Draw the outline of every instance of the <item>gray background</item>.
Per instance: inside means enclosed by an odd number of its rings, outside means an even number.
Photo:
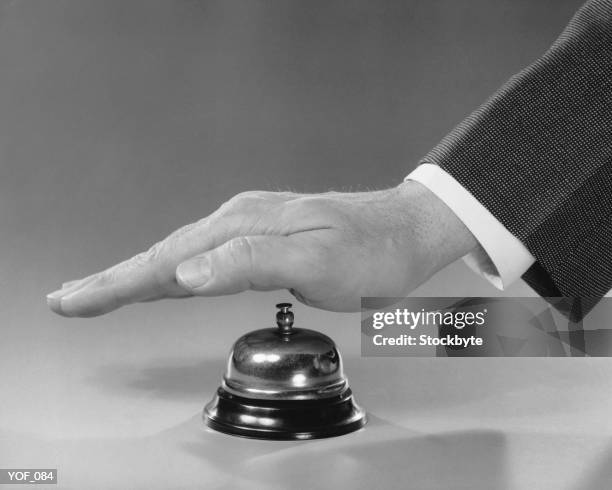
[[[204,216],[234,194],[247,189],[350,190],[395,186],[439,139],[512,74],[539,56],[555,38],[581,2],[575,0],[322,1],[0,1],[0,462],[2,467],[58,467],[60,488],[248,487],[283,488],[301,481],[308,486],[402,486],[409,480],[418,488],[597,488],[609,479],[611,386],[607,360],[516,360],[364,359],[359,356],[359,314],[340,315],[297,307],[298,321],[334,336],[344,353],[349,379],[373,420],[366,431],[333,440],[296,444],[244,441],[202,431],[197,414],[219,382],[226,354],[233,340],[244,331],[270,324],[273,302],[291,298],[284,292],[138,305],[92,320],[59,318],[48,311],[43,296],[66,280],[83,276],[133,255],[181,225]],[[415,294],[491,296],[498,293],[457,262],[425,285]],[[518,283],[505,294],[530,295],[528,288]],[[229,309],[238,322],[227,323]]]

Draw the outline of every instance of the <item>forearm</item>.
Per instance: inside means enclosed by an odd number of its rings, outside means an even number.
[[[543,296],[602,297],[612,286],[612,224],[609,218],[612,177],[612,4],[609,0],[591,0],[577,13],[561,36],[541,58],[512,78],[493,96],[461,123],[421,161],[437,165],[459,182],[508,230],[520,240],[537,261],[523,277]]]

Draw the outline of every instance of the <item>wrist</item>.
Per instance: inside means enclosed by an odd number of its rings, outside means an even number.
[[[433,193],[419,182],[408,180],[396,187],[398,201],[404,210],[408,213],[410,222],[413,259],[420,275],[424,281],[446,266],[469,253],[479,246],[477,241],[470,231],[449,207]]]

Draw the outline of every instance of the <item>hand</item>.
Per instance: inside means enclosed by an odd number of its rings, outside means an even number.
[[[146,251],[108,269],[80,280],[65,283],[62,289],[48,295],[47,300],[52,311],[67,316],[97,316],[131,303],[170,298],[234,294],[248,289],[261,290],[289,289],[299,301],[315,307],[336,311],[359,311],[361,296],[404,296],[444,266],[464,255],[476,246],[476,240],[444,203],[419,183],[409,181],[395,188],[381,191],[354,193],[301,194],[252,191],[237,195],[208,217],[179,229]]]

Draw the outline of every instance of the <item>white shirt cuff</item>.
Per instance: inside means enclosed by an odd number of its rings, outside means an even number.
[[[464,260],[468,266],[499,289],[506,288],[520,277],[536,260],[527,249],[524,244],[511,233],[467,190],[448,173],[436,165],[424,163],[420,165],[404,179],[419,182],[426,187],[447,205],[465,225],[480,244],[481,248],[465,256]]]

